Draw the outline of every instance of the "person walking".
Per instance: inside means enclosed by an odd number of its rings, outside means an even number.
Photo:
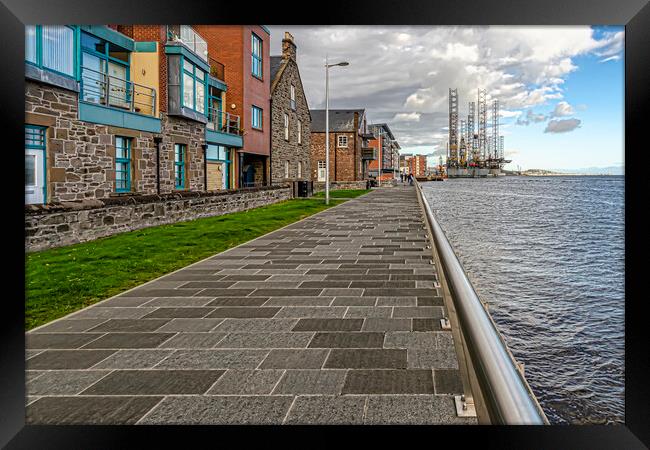
[[[409,173],[408,177],[409,185],[412,186],[414,185],[414,178],[412,173]]]

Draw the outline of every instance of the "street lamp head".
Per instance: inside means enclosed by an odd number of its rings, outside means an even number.
[[[339,63],[336,65],[343,66],[348,66],[349,64],[349,62],[344,61]]]

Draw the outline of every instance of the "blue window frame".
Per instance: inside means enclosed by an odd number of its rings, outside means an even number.
[[[225,189],[230,189],[229,178],[231,160],[229,156],[230,155],[230,151],[227,147],[219,145],[209,144],[208,143],[206,151],[206,161],[211,162],[224,163],[225,183]]]
[[[131,147],[132,139],[120,136],[116,136],[115,155],[115,192],[131,192]]]
[[[75,28],[64,25],[27,25],[25,28],[25,61],[40,68],[45,69],[70,77],[75,77],[76,58],[75,33]]]
[[[81,49],[82,53],[81,70],[81,84],[82,88],[81,99],[85,101],[95,103],[127,109],[131,109],[131,94],[132,84],[129,80],[130,55],[129,51],[115,44],[85,32],[81,32]]]
[[[257,34],[252,33],[251,37],[252,61],[252,74],[259,78],[263,77],[262,57],[263,59],[263,42],[261,38],[256,35]]]
[[[47,203],[47,188],[46,151],[46,127],[34,125],[25,125],[25,149],[32,150],[38,150],[42,151],[43,161],[42,167],[43,179],[43,203]],[[26,158],[26,167],[25,180],[26,184],[35,184],[36,180],[36,171],[41,169],[36,169],[33,158]]]
[[[186,145],[182,144],[174,144],[174,163],[175,185],[175,189],[185,189],[185,183],[186,179],[185,174],[186,149]]]
[[[252,128],[258,129],[262,130],[262,109],[258,107],[254,106],[252,106],[252,119],[251,124]]]
[[[207,89],[207,73],[192,63],[187,59],[182,56],[182,81],[181,85],[182,95],[182,103],[184,107],[190,108],[200,113],[205,114],[205,110],[207,101],[206,93]]]

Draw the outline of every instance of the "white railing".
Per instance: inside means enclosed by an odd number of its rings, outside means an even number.
[[[207,128],[213,131],[237,135],[241,135],[240,116],[234,115],[215,108],[208,108],[208,119]]]
[[[167,27],[168,33],[168,39],[172,41],[177,41],[181,42],[206,62],[208,62],[208,46],[206,41],[189,25],[170,25]]]

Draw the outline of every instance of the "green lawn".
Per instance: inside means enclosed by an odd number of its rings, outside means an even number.
[[[359,196],[371,191],[366,189],[355,190],[349,189],[351,190],[330,190],[330,198],[351,198]],[[320,192],[316,193],[315,192],[314,197],[321,198],[325,198],[325,191]]]
[[[124,233],[90,242],[32,253],[26,255],[26,329],[31,329],[170,272],[230,248],[328,208],[321,198],[291,200],[242,212],[155,227]],[[337,205],[341,201],[334,201],[329,207]],[[347,198],[357,195],[346,194]]]

